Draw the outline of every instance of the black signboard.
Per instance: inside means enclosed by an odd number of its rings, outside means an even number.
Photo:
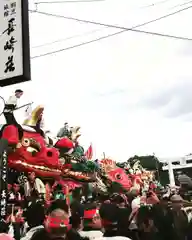
[[[29,36],[29,30],[28,7],[28,1],[24,0],[0,0],[0,39],[1,37],[0,46],[0,87],[6,86],[18,83],[29,81],[31,79],[30,66],[30,59]]]

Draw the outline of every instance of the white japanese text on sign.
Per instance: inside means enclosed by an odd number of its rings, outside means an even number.
[[[1,161],[2,159],[1,168],[1,181],[0,179],[1,183],[0,184],[1,184],[0,201],[0,212],[1,218],[5,218],[6,216],[7,200],[7,190],[6,192],[7,188],[7,153],[5,150],[3,154]]]

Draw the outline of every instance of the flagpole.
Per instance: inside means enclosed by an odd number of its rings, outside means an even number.
[[[90,142],[90,146],[92,146],[92,157],[91,161],[93,161],[94,157],[94,154],[92,142]]]
[[[93,160],[93,153],[92,142],[89,147],[85,153],[85,157],[86,156],[88,160]]]
[[[93,160],[97,159],[96,158],[96,148],[94,144],[92,145],[93,151]],[[93,148],[93,146],[94,146],[94,147]]]
[[[33,102],[26,104],[16,108],[13,110],[17,110],[27,106],[29,106],[33,104]]]

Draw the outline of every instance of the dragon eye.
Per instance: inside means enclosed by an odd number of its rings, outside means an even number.
[[[22,141],[22,145],[26,147],[28,147],[30,144],[30,140],[28,138],[24,138]]]
[[[115,175],[115,177],[117,180],[121,180],[122,178],[121,173],[120,175],[119,173]]]

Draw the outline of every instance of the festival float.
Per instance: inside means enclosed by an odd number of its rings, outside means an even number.
[[[33,110],[28,118],[24,120],[23,124],[18,123],[14,117],[14,112],[11,113],[13,121],[5,124],[1,126],[0,138],[8,141],[7,153],[8,155],[8,182],[19,181],[21,185],[25,180],[26,182],[28,172],[34,172],[36,176],[42,179],[44,183],[48,183],[55,189],[58,184],[62,187],[63,192],[70,191],[76,188],[85,187],[89,189],[89,193],[95,192],[99,193],[112,192],[128,192],[134,190],[139,191],[145,184],[150,182],[153,178],[153,173],[142,168],[138,161],[135,162],[122,167],[120,167],[111,159],[102,159],[98,161],[98,163],[87,158],[84,149],[79,142],[79,138],[81,135],[79,126],[69,127],[67,123],[59,131],[57,136],[53,136],[48,132],[44,132],[40,124],[42,120],[44,107],[40,105]]]
[[[75,188],[75,183],[79,184],[85,182],[95,182],[96,163],[86,161],[84,150],[78,143],[79,134],[80,127],[73,127],[68,130],[65,129],[63,136],[57,137],[48,136],[40,127],[40,122],[42,118],[44,109],[42,106],[37,106],[32,112],[29,118],[24,121],[22,125],[15,121],[6,124],[1,127],[0,138],[8,140],[8,154],[9,182],[15,175],[19,178],[29,172],[35,172],[35,175],[45,180],[50,179],[53,181],[62,179],[66,181],[71,179]]]

